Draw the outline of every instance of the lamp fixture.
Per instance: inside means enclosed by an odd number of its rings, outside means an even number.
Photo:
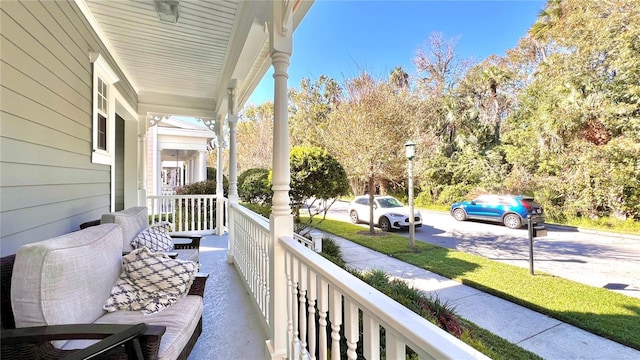
[[[155,0],[155,8],[157,12],[159,20],[166,22],[173,23],[177,23],[180,14],[179,5],[179,0]]]
[[[409,140],[405,145],[406,158],[410,160],[412,160],[413,159],[415,155],[415,151],[416,143],[411,140]]]

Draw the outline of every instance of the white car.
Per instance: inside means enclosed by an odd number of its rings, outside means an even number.
[[[379,227],[382,231],[389,231],[392,229],[408,229],[410,225],[409,208],[405,206],[395,198],[390,196],[374,196],[374,212],[373,217],[374,225]],[[351,222],[355,224],[362,222],[368,223],[370,218],[369,195],[358,196],[349,204],[348,212]],[[415,219],[414,221],[416,229],[422,226],[422,218],[420,212],[416,210],[414,212]]]

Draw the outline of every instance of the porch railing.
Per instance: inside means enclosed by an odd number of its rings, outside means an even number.
[[[153,224],[160,222],[170,222],[173,226],[172,232],[182,232],[204,234],[212,234],[221,225],[223,229],[227,228],[227,198],[218,198],[214,195],[201,194],[203,195],[173,195],[147,196],[147,206],[149,210],[150,219],[150,223]],[[218,201],[223,201],[223,210],[221,214],[217,214],[217,205]]]
[[[269,245],[270,239],[269,220],[262,216],[242,206],[235,204],[231,204],[233,223],[233,239],[229,239],[232,245],[233,261],[237,269],[244,280],[249,292],[253,297],[266,327],[270,327],[269,310],[270,303],[269,264]]]
[[[286,317],[287,329],[280,329],[289,341],[287,358],[292,359],[327,359],[330,353],[334,359],[346,354],[346,359],[356,359],[359,351],[368,359],[380,359],[383,353],[386,359],[404,359],[410,348],[421,359],[487,359],[487,357],[358,279],[300,243],[297,239],[286,236],[278,240],[284,251],[284,259],[269,259],[271,243],[268,220],[240,206],[232,205],[233,231],[234,239],[230,240],[235,263],[256,303],[267,327],[277,322],[269,318],[272,308],[270,278],[281,279],[286,290],[287,314],[274,313],[274,317]],[[284,261],[286,274],[270,277],[269,270],[271,261]],[[385,330],[381,337],[381,329]]]

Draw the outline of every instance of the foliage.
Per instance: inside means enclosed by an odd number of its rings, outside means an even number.
[[[254,168],[270,168],[272,164],[272,154],[273,118],[274,110],[272,102],[267,102],[257,106],[249,106],[245,108],[241,116],[242,121],[239,121],[237,125],[237,155],[238,171],[242,172],[247,169]]]
[[[349,186],[345,170],[335,158],[328,154],[326,150],[316,147],[295,146],[291,149],[290,154],[291,187],[290,194],[294,216],[299,220],[301,207],[307,203],[310,217],[314,215],[311,211],[312,206],[319,201],[333,199],[349,193]],[[307,200],[311,200],[310,205]]]
[[[247,203],[242,203],[243,206],[256,213],[268,219],[270,218],[272,208],[270,204]]]
[[[178,195],[187,195],[210,194],[216,194],[216,190],[217,184],[216,180],[208,180],[204,181],[196,182],[191,184],[185,185],[175,190]],[[228,190],[228,184],[226,184],[227,186],[224,190],[225,195]]]
[[[217,179],[217,172],[216,168],[212,167],[207,167],[207,180],[212,180],[216,181]],[[224,194],[228,194],[229,185],[229,181],[227,176],[223,174],[223,184]]]
[[[241,200],[245,202],[257,204],[271,204],[272,193],[271,186],[269,179],[269,170],[257,168],[249,169],[238,176],[238,194]]]
[[[326,236],[322,238],[322,250],[321,255],[328,259],[334,263],[342,268],[345,268],[345,261],[343,260],[341,248],[335,241],[332,237]]]
[[[336,107],[342,92],[342,88],[335,80],[323,75],[313,82],[308,78],[303,78],[300,84],[300,89],[290,89],[288,94],[289,100],[289,117],[291,144],[294,146],[302,145],[307,146],[322,146],[322,139],[326,124],[329,115]]]
[[[607,2],[567,0],[550,2],[531,31],[531,36],[547,46],[546,56],[537,65],[534,79],[519,95],[519,108],[507,117],[508,130],[504,147],[507,161],[513,167],[532,180],[526,186],[537,193],[554,194],[551,208],[560,210],[555,217],[580,216],[593,217],[613,215],[623,219],[629,217],[639,219],[640,205],[638,198],[640,119],[640,59],[640,49],[637,44],[640,29],[636,26],[627,26],[632,19],[640,20],[640,9],[630,1],[620,1],[617,5]]]
[[[406,91],[395,91],[394,87],[385,81],[377,80],[364,72],[357,77],[347,80],[344,86],[344,94],[338,107],[330,114],[326,130],[330,134],[339,134],[339,136],[324,136],[325,145],[344,167],[348,174],[351,182],[366,182],[370,193],[374,193],[375,181],[384,178],[395,178],[404,173],[405,163],[403,144],[407,141],[412,128],[413,117],[418,115],[410,109],[415,105],[413,97]],[[372,225],[369,231],[373,231]]]

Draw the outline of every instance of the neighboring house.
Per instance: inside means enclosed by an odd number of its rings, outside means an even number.
[[[147,195],[162,195],[175,194],[175,189],[195,182],[207,180],[207,156],[209,151],[213,149],[213,145],[217,139],[215,133],[202,124],[199,125],[170,117],[160,122],[155,126],[148,129],[147,134],[147,164],[151,164],[147,173]]]

